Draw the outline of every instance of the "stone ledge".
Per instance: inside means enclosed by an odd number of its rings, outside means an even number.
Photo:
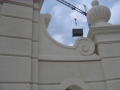
[[[0,84],[0,90],[30,90],[30,84]]]
[[[97,27],[91,27],[90,29],[87,37],[91,39],[95,44],[95,45],[106,42],[106,43],[109,42],[115,42],[119,40],[120,40],[120,25],[113,25],[115,26],[111,25],[113,26],[103,26],[99,27],[101,26]]]
[[[101,57],[94,54],[95,55],[87,56],[56,56],[50,55],[52,56],[44,55],[39,55],[39,61],[52,61],[50,62],[54,61],[58,62],[63,61],[69,62],[73,62],[77,61],[80,62],[85,61],[83,62],[92,61],[101,61]]]
[[[3,3],[9,3],[19,5],[29,7],[33,7],[33,0],[2,0]]]

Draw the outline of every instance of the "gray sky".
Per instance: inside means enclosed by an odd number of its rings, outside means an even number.
[[[75,26],[74,18],[77,18],[78,27],[82,27],[84,31],[84,37],[86,37],[89,29],[86,21],[86,17],[85,16],[81,14],[76,11],[71,10],[70,8],[62,4],[55,0],[44,0],[44,2],[41,12],[42,14],[47,13],[51,14],[52,16],[51,22],[50,23],[48,29],[47,29],[50,35],[57,41],[63,44],[68,45],[73,45],[75,41],[78,37],[72,37],[72,30]],[[120,9],[120,0],[99,0],[100,5],[104,5],[108,7],[109,9],[110,7],[111,13],[111,18],[109,22],[113,24],[120,24],[120,11],[119,7]],[[84,9],[83,5],[79,4],[79,3],[85,4],[86,5],[88,10],[91,8],[91,4],[92,0],[74,0],[78,2],[80,2],[78,3],[76,3],[71,0],[64,0],[70,3],[75,6],[84,11]]]

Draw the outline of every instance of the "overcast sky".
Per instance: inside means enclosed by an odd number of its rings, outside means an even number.
[[[78,28],[81,28],[82,27],[84,31],[84,37],[86,37],[89,29],[86,21],[86,17],[85,16],[81,14],[76,11],[71,10],[70,8],[62,4],[55,0],[44,0],[44,5],[43,3],[42,9],[40,13],[44,14],[47,13],[48,13],[52,15],[52,18],[49,25],[48,29],[47,29],[50,35],[57,41],[63,44],[68,45],[73,45],[75,41],[78,37],[72,37],[72,30],[75,26],[74,18],[78,19],[77,20],[78,26]],[[110,8],[112,14],[111,18],[109,22],[113,24],[120,24],[120,0],[99,0],[100,5],[104,5],[108,7],[109,8]],[[79,3],[75,3],[74,0],[65,0],[66,1],[70,3],[75,6],[84,11],[84,9],[83,5],[79,4],[80,3],[85,4],[86,5],[88,10],[91,8],[91,4],[92,0],[75,0],[75,1],[79,2]]]

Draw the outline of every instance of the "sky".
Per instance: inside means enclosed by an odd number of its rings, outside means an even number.
[[[50,34],[52,38],[53,38],[60,43],[66,45],[70,46],[74,45],[75,42],[77,38],[81,38],[79,37],[72,37],[72,29],[75,28],[83,28],[84,33],[83,37],[87,37],[88,32],[89,30],[87,22],[86,17],[80,13],[76,11],[75,11],[61,3],[55,0],[44,0],[44,1],[41,11],[39,12],[43,14],[48,13],[52,15],[52,16],[51,20],[47,29],[49,34]],[[120,4],[120,0],[98,0],[100,5],[104,5],[108,7],[111,11],[111,20],[110,18],[109,23],[116,24],[120,24],[120,10],[119,8]],[[80,9],[84,11],[84,6],[82,4],[86,5],[88,12],[89,10],[92,6],[91,5],[92,0],[64,0],[66,1]],[[77,25],[78,23],[77,27],[75,27],[75,23],[74,18],[78,19],[77,20]],[[78,2],[80,3],[75,3]],[[75,1],[77,2],[74,2]]]

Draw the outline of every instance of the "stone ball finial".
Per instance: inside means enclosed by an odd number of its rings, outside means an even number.
[[[94,6],[99,5],[99,2],[97,0],[93,0],[92,3],[93,8]]]
[[[101,5],[98,4],[100,3],[96,0],[94,0],[92,1],[92,5],[93,7],[88,11],[87,15],[87,19],[89,23],[93,26],[99,26],[112,25],[107,23],[109,21],[111,14],[110,9],[105,6]]]

